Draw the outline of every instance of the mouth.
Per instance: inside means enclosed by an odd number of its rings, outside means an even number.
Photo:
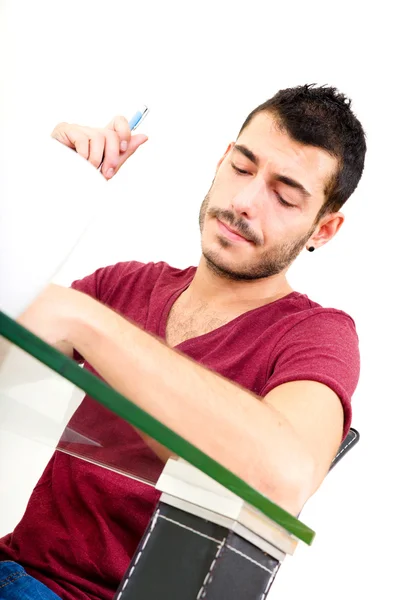
[[[243,242],[248,243],[253,243],[245,237],[241,234],[240,234],[235,230],[230,227],[229,226],[218,219],[217,218],[217,223],[218,227],[223,235],[227,238],[233,241]]]

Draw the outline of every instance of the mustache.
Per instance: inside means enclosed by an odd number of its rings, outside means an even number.
[[[261,245],[262,241],[256,233],[252,229],[246,221],[242,218],[236,218],[233,212],[229,210],[225,209],[220,209],[216,207],[209,207],[208,213],[211,217],[215,217],[220,220],[224,221],[228,224],[240,234],[248,240],[252,242],[256,245]]]

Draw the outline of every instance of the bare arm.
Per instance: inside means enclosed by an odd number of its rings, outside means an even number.
[[[339,399],[328,387],[314,382],[294,382],[277,387],[262,399],[205,368],[179,353],[86,295],[56,286],[51,286],[61,308],[52,323],[47,310],[48,320],[45,327],[35,331],[52,344],[56,335],[71,343],[101,375],[109,384],[145,410],[293,514],[298,514],[308,497],[320,486],[340,442],[343,422],[343,414]],[[25,326],[35,329],[28,321]]]

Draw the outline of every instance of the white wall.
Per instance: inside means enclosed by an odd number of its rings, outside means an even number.
[[[98,126],[105,124],[115,114],[132,115],[141,102],[152,108],[141,130],[151,138],[108,185],[109,203],[54,280],[65,285],[103,265],[122,260],[165,260],[179,267],[197,263],[199,255],[198,208],[210,184],[216,162],[250,110],[281,88],[308,82],[333,84],[354,99],[353,107],[367,131],[369,148],[365,176],[345,210],[347,222],[336,239],[318,252],[302,256],[291,272],[291,284],[317,301],[349,311],[356,320],[361,341],[362,369],[360,384],[354,397],[354,426],[361,431],[362,441],[329,477],[301,515],[303,520],[318,532],[312,548],[303,547],[283,567],[270,595],[271,599],[296,598],[335,600],[343,593],[348,597],[396,597],[399,488],[398,416],[399,301],[397,296],[399,195],[398,186],[399,136],[397,78],[399,48],[394,2],[383,0],[378,6],[347,2],[240,2],[216,0],[208,2],[114,0],[113,4],[89,0],[62,2],[2,0],[0,18],[6,33],[0,36],[3,84],[1,120],[16,135],[6,137],[9,155],[18,160],[19,149],[31,149],[35,161],[35,138],[48,135],[59,120]],[[16,436],[1,434],[1,533],[15,526],[34,482],[28,477],[25,491],[22,484],[28,449]],[[38,474],[48,458],[39,448],[34,463]],[[31,201],[34,192],[26,180],[26,202]],[[46,178],[46,163],[37,165]],[[18,483],[9,475],[18,471]]]

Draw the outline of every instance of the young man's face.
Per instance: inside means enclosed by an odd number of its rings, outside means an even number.
[[[295,142],[285,133],[279,130],[273,117],[268,113],[260,113],[254,117],[248,126],[243,130],[235,144],[231,143],[220,162],[213,183],[201,207],[200,220],[203,253],[209,264],[222,274],[237,279],[253,279],[275,275],[287,268],[303,248],[313,232],[313,225],[318,212],[325,200],[325,189],[337,167],[337,160],[323,150]]]

